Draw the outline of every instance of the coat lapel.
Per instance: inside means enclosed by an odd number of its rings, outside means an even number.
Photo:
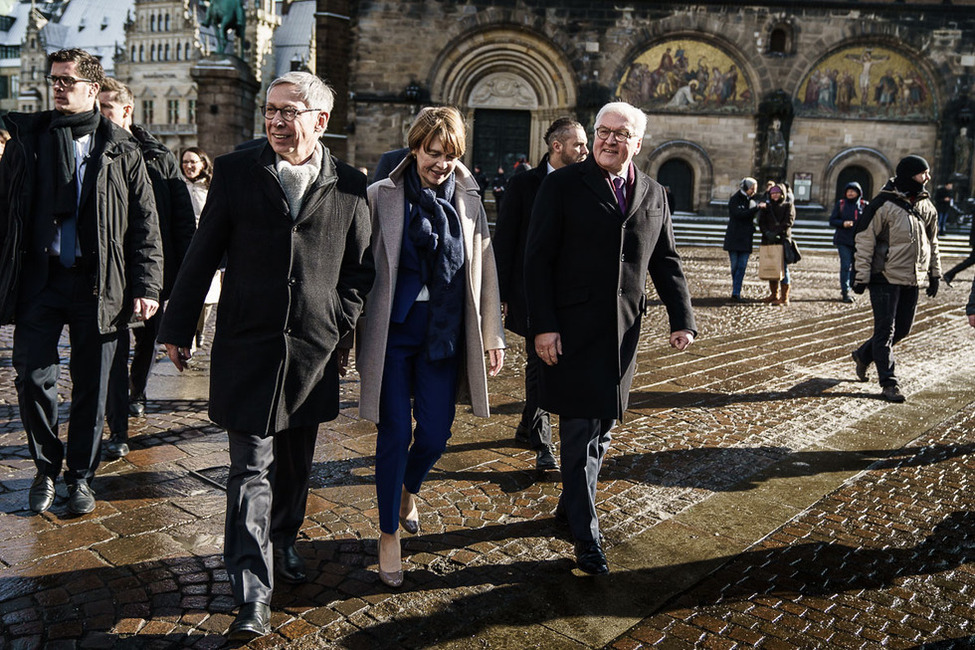
[[[580,171],[582,174],[584,182],[589,189],[594,192],[606,209],[619,214],[619,207],[615,196],[602,169],[597,165],[592,157],[588,157],[584,162],[580,164]]]
[[[638,170],[635,170],[635,180],[633,194],[629,203],[626,218],[632,215],[635,211],[648,197],[650,185],[650,179],[646,174],[642,173]]]
[[[375,213],[380,221],[379,226],[381,231],[389,269],[394,269],[398,267],[402,245],[403,231],[405,224],[405,193],[400,176],[394,181],[391,177],[379,182],[382,184],[377,188],[378,204]]]
[[[324,149],[320,172],[318,176],[306,192],[296,223],[302,222],[313,216],[328,195],[329,191],[337,182],[337,174],[334,163],[328,150]]]
[[[275,168],[276,156],[271,146],[267,143],[261,152],[253,169],[256,184],[268,200],[271,205],[277,205],[281,214],[290,221],[290,213],[286,197],[278,179]]]

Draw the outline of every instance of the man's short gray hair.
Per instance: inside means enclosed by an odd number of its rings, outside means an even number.
[[[741,182],[740,185],[741,190],[746,191],[754,187],[757,187],[757,180],[751,177],[744,177]]]
[[[334,100],[335,94],[332,88],[320,78],[310,73],[302,71],[291,71],[272,81],[268,88],[268,96],[274,87],[284,84],[289,84],[295,86],[299,95],[309,108],[318,109],[330,114],[334,106]]]
[[[598,113],[595,120],[595,125],[599,125],[602,117],[607,114],[617,114],[622,116],[634,125],[637,132],[632,135],[638,136],[642,139],[646,132],[647,120],[647,115],[640,109],[626,102],[612,102],[603,106]]]

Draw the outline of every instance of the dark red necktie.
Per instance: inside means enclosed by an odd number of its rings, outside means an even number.
[[[625,180],[620,177],[614,177],[612,180],[616,196],[621,212],[625,215],[627,211],[627,204],[625,186]]]

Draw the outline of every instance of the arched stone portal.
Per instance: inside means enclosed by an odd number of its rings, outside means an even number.
[[[431,99],[456,106],[465,114],[472,135],[464,162],[482,164],[487,170],[523,153],[534,166],[545,152],[543,137],[548,125],[559,116],[573,113],[577,100],[577,90],[571,73],[572,67],[561,50],[543,36],[522,30],[500,28],[465,33],[444,47],[432,69],[430,79]],[[492,160],[474,160],[475,151]]]
[[[684,140],[672,140],[662,144],[649,153],[643,170],[652,178],[657,180],[663,166],[671,160],[678,160],[691,169],[691,186],[686,190],[690,205],[680,205],[681,211],[697,212],[704,206],[708,205],[714,181],[713,168],[709,157],[704,149],[698,144]]]

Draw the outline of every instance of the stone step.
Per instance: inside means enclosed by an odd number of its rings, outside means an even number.
[[[727,223],[726,219],[692,216],[685,216],[678,214],[673,217],[675,237],[679,246],[722,246]],[[835,248],[832,242],[834,230],[824,223],[809,221],[797,221],[792,230],[794,239],[801,248],[827,250]],[[967,234],[961,233],[949,233],[939,238],[940,252],[946,256],[967,256],[971,251]],[[756,248],[760,243],[760,235],[756,232],[754,241]]]

